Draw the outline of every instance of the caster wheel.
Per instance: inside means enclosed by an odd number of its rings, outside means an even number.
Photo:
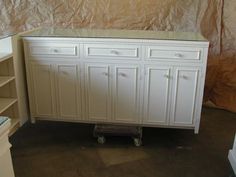
[[[98,143],[100,144],[104,144],[106,140],[104,136],[99,136],[97,139]]]
[[[141,139],[138,138],[134,138],[134,144],[136,147],[140,147],[142,144],[142,143]]]

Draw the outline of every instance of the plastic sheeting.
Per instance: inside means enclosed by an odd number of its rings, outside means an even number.
[[[0,33],[17,32],[24,31],[41,26],[54,26],[74,28],[86,27],[87,28],[105,28],[128,29],[158,30],[171,31],[183,31],[200,32],[211,42],[205,93],[205,101],[209,100],[214,103],[217,107],[224,108],[236,112],[236,64],[235,60],[236,46],[236,26],[234,22],[236,13],[236,2],[233,0],[145,0],[36,0],[1,0],[0,5],[1,9],[0,14]]]
[[[214,106],[236,112],[236,26],[235,22],[236,10],[235,12],[236,6],[236,1],[232,0],[225,0],[222,4],[222,15],[220,33],[220,53],[210,52],[210,56],[208,62],[208,67],[206,83],[205,92],[205,101],[209,101],[213,103],[213,107]]]

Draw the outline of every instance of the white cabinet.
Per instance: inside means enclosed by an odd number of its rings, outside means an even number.
[[[167,66],[163,66],[155,65],[153,66],[146,66],[145,69],[145,82],[144,103],[144,123],[149,124],[154,124],[167,125],[169,120],[169,113],[170,107],[169,103],[170,95],[170,82],[172,78],[171,76],[172,72],[172,68]]]
[[[80,72],[79,73],[79,68],[80,67],[75,64],[57,64],[56,67],[57,67],[56,71],[56,79],[57,83],[56,84],[57,98],[59,118],[78,119],[82,119],[81,110],[81,101],[80,96],[81,98],[80,87],[80,80],[79,76]]]
[[[21,50],[21,44],[19,41],[19,35],[15,35],[13,36],[7,36],[0,39],[0,116],[8,117],[11,119],[10,134],[11,135],[22,125],[25,123],[28,117],[27,103],[24,74],[23,67],[24,69],[22,57],[23,53]]]
[[[24,41],[26,60],[26,64],[29,94],[29,98],[31,105],[32,120],[36,119],[68,121],[90,123],[104,123],[123,124],[158,127],[195,129],[196,134],[199,128],[207,59],[208,49],[208,41],[197,41],[185,40],[159,40],[129,39],[115,38],[121,34],[117,32],[114,38],[109,38],[98,37],[90,38],[89,33],[94,37],[96,31],[91,31],[85,34],[81,31],[75,34],[83,34],[89,38],[73,38],[67,37],[63,38],[53,37],[25,37]]]
[[[53,66],[52,64],[44,63],[39,64],[35,63],[31,63],[30,65],[31,75],[31,86],[33,97],[32,101],[34,106],[30,108],[33,109],[34,116],[49,117],[51,117],[55,118],[56,116],[56,111],[55,90],[55,82]]]
[[[110,119],[111,115],[110,106],[111,108],[111,94],[110,89],[111,85],[109,77],[110,77],[110,68],[108,65],[102,64],[85,64],[85,79],[86,99],[87,103],[86,105],[88,118],[89,120],[100,121],[107,121]]]
[[[114,121],[118,122],[129,123],[139,123],[140,121],[140,115],[138,114],[139,108],[138,99],[139,101],[139,80],[140,76],[139,73],[140,71],[139,66],[129,65],[123,66],[115,65],[114,67],[114,71],[113,90],[114,100],[113,104],[114,106],[113,115]]]

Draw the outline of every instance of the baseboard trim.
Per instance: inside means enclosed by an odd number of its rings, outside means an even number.
[[[232,151],[234,150],[230,150],[229,153],[228,158],[231,164],[233,170],[236,175],[236,156],[234,152]]]

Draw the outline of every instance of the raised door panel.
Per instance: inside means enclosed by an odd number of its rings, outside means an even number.
[[[114,88],[114,109],[113,111],[114,115],[114,120],[119,122],[126,123],[124,122],[131,123],[136,123],[140,122],[139,116],[138,114],[138,110],[139,84],[138,77],[139,73],[139,69],[138,66],[115,66],[115,72],[114,77],[115,75],[114,83],[115,81]]]
[[[115,59],[124,60],[139,60],[140,58],[140,46],[138,45],[128,45],[124,43],[122,44],[117,44],[111,43],[113,44],[85,44],[84,46],[85,52],[84,50],[85,58],[90,59],[99,59],[97,58],[103,59],[107,59],[111,60]]]
[[[199,74],[200,70],[197,68],[191,68],[189,67],[183,68],[179,67],[181,68],[176,68],[175,77],[174,91],[173,98],[173,103],[171,121],[171,125],[180,126],[190,126],[190,127],[194,126],[194,119],[196,99],[198,87],[198,82]]]
[[[59,112],[59,116],[62,118],[75,119],[80,119],[81,117],[81,104],[79,90],[80,92],[79,85],[78,69],[77,65],[70,65],[64,64],[66,65],[57,65],[57,88]]]
[[[35,63],[31,64],[31,72],[32,76],[31,77],[32,79],[31,84],[32,82],[33,93],[34,99],[33,97],[34,103],[34,112],[35,116],[48,117],[55,117],[56,115],[55,96],[55,90],[54,79],[53,66],[50,64],[33,64]]]
[[[146,56],[147,60],[177,60],[183,62],[200,62],[201,60],[202,48],[192,47],[175,47],[167,46],[169,47],[163,46],[147,46],[146,49]]]
[[[108,65],[91,64],[86,64],[85,70],[85,81],[87,93],[87,100],[86,98],[87,104],[87,112],[88,118],[89,120],[98,121],[106,121],[110,119],[110,81],[109,77],[110,73]]]
[[[168,124],[169,110],[169,101],[170,90],[171,68],[169,67],[161,67],[157,66],[151,67],[153,66],[149,66],[145,68],[146,77],[145,80],[145,86],[144,107],[144,118],[143,122],[146,124],[161,125],[166,125]]]

